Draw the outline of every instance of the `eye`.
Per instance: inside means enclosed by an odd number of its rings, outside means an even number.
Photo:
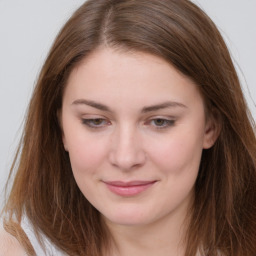
[[[111,123],[105,119],[101,118],[92,118],[90,119],[82,119],[82,123],[90,128],[95,128],[93,129],[102,128],[109,125]]]
[[[175,120],[173,120],[162,118],[155,118],[150,120],[146,123],[150,125],[151,125],[155,128],[158,129],[162,129],[167,128],[174,125],[175,124]]]

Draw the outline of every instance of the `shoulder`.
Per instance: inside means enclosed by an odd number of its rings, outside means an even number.
[[[0,228],[0,256],[7,256],[5,255],[12,256],[27,256],[27,255],[24,249],[20,244],[17,239],[8,233],[1,227]]]

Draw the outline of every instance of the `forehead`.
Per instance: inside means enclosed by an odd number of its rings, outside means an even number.
[[[140,101],[144,103],[159,103],[159,101],[173,100],[178,101],[188,101],[195,98],[201,98],[197,86],[188,78],[179,72],[170,64],[161,58],[147,53],[137,52],[130,52],[118,51],[111,49],[103,48],[97,50],[87,57],[72,71],[67,83],[66,89],[64,94],[64,98],[74,99],[83,97],[88,99],[99,100],[111,104],[117,101],[122,102],[129,100],[132,102]]]

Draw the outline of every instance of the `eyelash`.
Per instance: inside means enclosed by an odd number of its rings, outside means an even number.
[[[111,122],[107,122],[107,120],[102,118],[93,118],[89,119],[82,119],[82,124],[83,124],[89,127],[89,128],[96,129],[103,128],[103,127],[108,125]],[[95,124],[95,122],[97,122],[100,121],[100,124]],[[102,123],[103,122],[106,124],[102,125]]]
[[[154,127],[154,129],[166,129],[170,127],[175,125],[175,120],[171,119],[159,118],[155,118],[151,119],[144,123],[147,125],[151,125],[151,123]],[[82,119],[82,124],[83,124],[90,128],[94,129],[98,129],[103,128],[106,126],[110,125],[110,122],[103,118],[93,118],[89,119]],[[156,122],[161,122],[157,124],[156,123]]]
[[[175,120],[171,119],[159,118],[156,118],[149,120],[149,123],[152,123],[153,121],[154,125],[153,123],[154,128],[159,129],[166,129],[172,126],[174,126],[175,122]],[[160,120],[160,125],[155,123],[157,122],[159,122]]]

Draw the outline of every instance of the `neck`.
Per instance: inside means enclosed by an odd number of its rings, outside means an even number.
[[[141,255],[154,256],[152,255],[165,256],[185,256],[185,249],[186,245],[185,240],[185,236],[187,228],[186,216],[178,214],[181,212],[177,212],[173,217],[166,216],[152,223],[148,224],[132,226],[114,224],[107,220],[105,220],[113,239],[112,253],[111,251],[110,256],[120,256]]]

